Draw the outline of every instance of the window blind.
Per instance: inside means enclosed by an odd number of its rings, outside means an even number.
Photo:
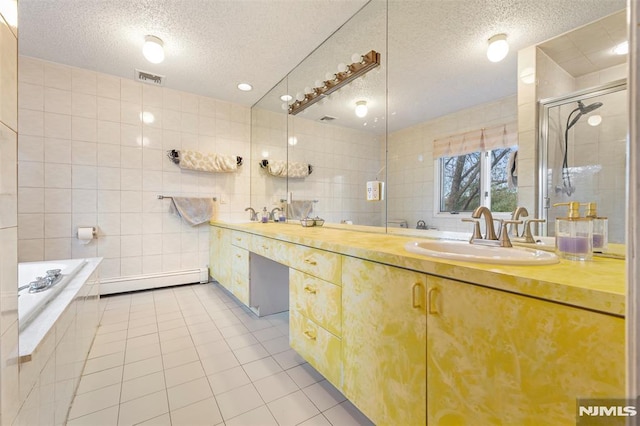
[[[513,122],[497,126],[484,128],[479,129],[435,139],[433,142],[433,157],[436,158],[457,156],[467,154],[474,152],[483,151],[514,146],[518,144],[517,123]]]

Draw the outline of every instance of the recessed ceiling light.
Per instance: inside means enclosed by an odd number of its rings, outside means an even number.
[[[160,63],[164,60],[165,56],[163,46],[163,41],[159,38],[148,34],[145,38],[145,42],[143,46],[143,54],[146,59],[150,62],[155,64]]]
[[[283,95],[279,98],[284,102],[287,102],[292,100],[294,98],[290,95],[287,94]]]
[[[242,91],[251,91],[253,87],[250,84],[246,83],[239,83],[237,86],[238,89]]]
[[[617,55],[624,55],[628,54],[629,50],[629,45],[628,40],[624,42],[617,45],[613,48],[613,53]]]

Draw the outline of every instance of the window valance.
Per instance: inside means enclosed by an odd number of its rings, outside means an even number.
[[[490,150],[501,148],[507,148],[518,144],[517,122],[514,122],[501,125],[479,129],[435,139],[433,143],[433,158],[449,157],[462,155],[474,152]]]

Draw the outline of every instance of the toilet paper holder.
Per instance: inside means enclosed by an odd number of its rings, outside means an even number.
[[[93,239],[98,237],[98,231],[95,226],[89,226],[85,227],[79,226],[78,228],[78,232],[76,233],[76,237],[81,241],[85,241],[85,244],[92,240]]]

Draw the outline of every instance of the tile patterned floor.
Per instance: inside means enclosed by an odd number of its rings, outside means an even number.
[[[112,296],[101,299],[102,319],[70,411],[68,426],[161,425],[185,426],[212,425],[243,426],[299,425],[310,426],[331,425],[335,426],[372,425],[370,421],[338,391],[288,346],[288,313],[259,318],[252,314],[215,284],[209,283]]]

